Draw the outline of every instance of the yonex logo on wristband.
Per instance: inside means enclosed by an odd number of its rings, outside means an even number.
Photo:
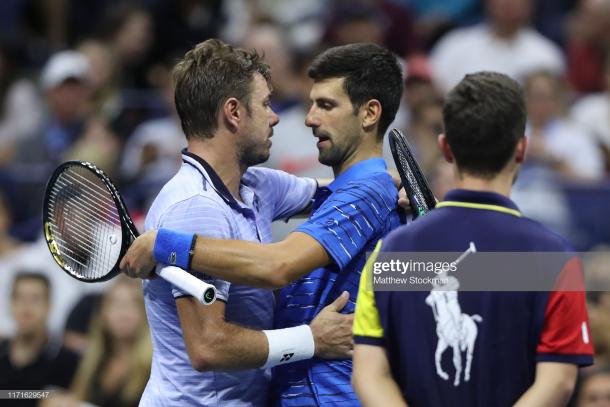
[[[176,261],[177,255],[175,251],[173,253],[172,251],[168,259],[168,263],[171,265],[175,265],[176,263]]]
[[[294,355],[294,353],[285,353],[287,354],[283,354],[282,358],[280,359],[280,363],[288,362]]]

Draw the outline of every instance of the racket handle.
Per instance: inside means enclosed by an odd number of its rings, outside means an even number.
[[[205,305],[211,305],[216,299],[216,289],[213,285],[205,283],[179,267],[171,266],[166,266],[155,272],[165,280],[169,282],[176,287],[186,292],[196,298],[201,303]]]

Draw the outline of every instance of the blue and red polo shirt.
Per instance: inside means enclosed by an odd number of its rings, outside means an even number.
[[[386,349],[393,376],[409,406],[511,406],[534,383],[537,362],[560,362],[583,366],[593,363],[593,348],[583,292],[479,292],[430,290],[417,292],[373,291],[367,279],[371,279],[373,255],[362,273],[354,326],[355,343],[381,346]],[[566,240],[533,221],[522,216],[518,208],[509,198],[495,193],[465,190],[452,190],[437,208],[416,222],[394,230],[377,246],[376,252],[462,252],[474,241],[478,252],[571,252],[571,247]]]

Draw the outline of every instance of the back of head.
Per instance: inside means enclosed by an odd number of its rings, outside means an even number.
[[[173,74],[175,89],[175,105],[181,121],[182,127],[187,139],[194,137],[205,138],[212,138],[218,126],[217,117],[225,100],[230,97],[234,97],[241,101],[248,107],[253,78],[256,73],[260,74],[270,83],[270,72],[269,67],[255,51],[249,52],[239,48],[235,48],[216,39],[211,39],[200,43],[186,53],[183,59],[174,67]]]
[[[382,107],[382,111],[378,131],[380,139],[394,119],[400,103],[403,88],[402,71],[395,57],[390,51],[372,43],[356,43],[330,48],[315,58],[309,69],[308,74],[314,81],[319,81],[332,78],[345,78],[344,85],[345,92],[349,97],[355,112],[365,103],[372,99],[378,100]]]
[[[489,179],[498,174],[506,165],[514,153],[517,143],[524,137],[526,114],[523,91],[518,83],[504,74],[492,72],[481,72],[467,75],[458,85],[449,92],[443,107],[443,118],[446,137],[451,149],[459,171],[478,177]]]

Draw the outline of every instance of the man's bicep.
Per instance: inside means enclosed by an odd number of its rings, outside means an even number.
[[[537,362],[571,363],[582,366],[593,364],[593,345],[586,307],[586,302],[584,292],[578,291],[566,292],[556,291],[550,293],[544,317],[544,323],[537,348]]]
[[[272,250],[281,254],[284,259],[283,262],[286,265],[287,279],[291,282],[312,271],[317,268],[322,267],[330,263],[332,259],[326,249],[315,239],[307,234],[296,231],[289,234],[283,241],[273,244]]]
[[[318,241],[326,250],[338,266],[342,268],[365,249],[372,239],[377,238],[387,221],[388,215],[395,206],[395,202],[388,202],[368,187],[359,185],[336,192],[315,211],[309,220],[297,228],[296,231],[306,233]]]
[[[354,355],[353,359],[354,369],[357,371],[362,372],[366,370],[367,376],[371,377],[377,375],[387,375],[391,374],[389,362],[385,348],[381,346],[366,344],[356,344],[354,347]]]

